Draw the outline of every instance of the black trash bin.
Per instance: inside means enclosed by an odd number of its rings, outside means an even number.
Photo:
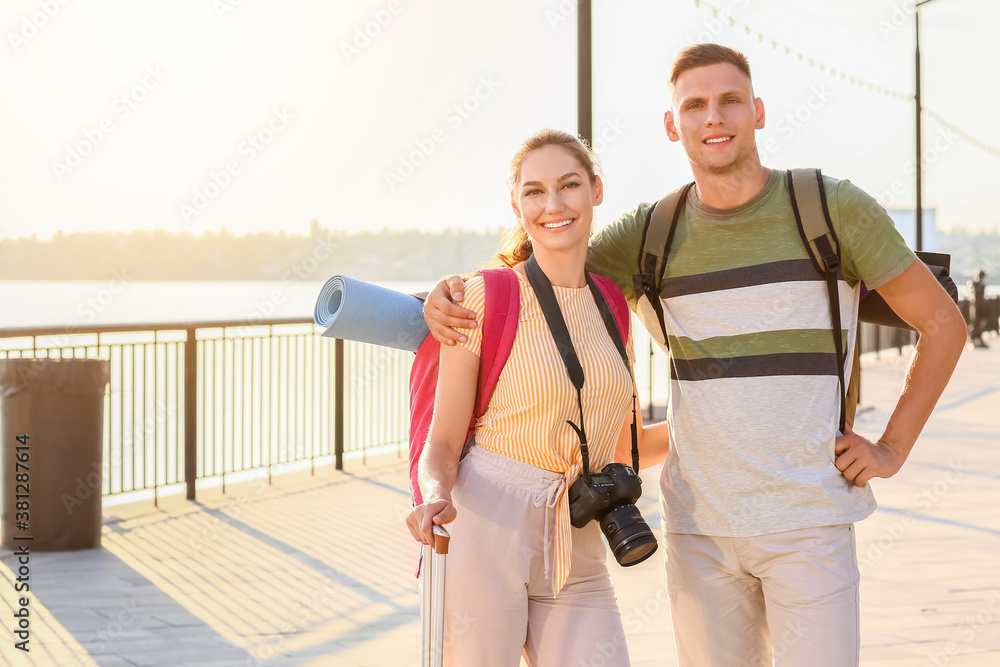
[[[30,545],[31,550],[64,550],[96,548],[101,546],[102,498],[103,403],[111,365],[105,359],[0,359],[0,496],[0,542],[4,548],[15,549],[21,545]]]

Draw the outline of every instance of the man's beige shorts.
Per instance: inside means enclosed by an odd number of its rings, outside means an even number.
[[[860,640],[859,619],[859,573],[853,524],[810,528],[747,538],[727,538],[671,533],[665,533],[667,586],[680,667],[734,667],[738,666],[815,667],[848,667],[858,665]]]

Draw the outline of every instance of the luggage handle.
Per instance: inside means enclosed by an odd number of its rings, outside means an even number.
[[[433,525],[434,545],[422,545],[420,577],[421,632],[422,644],[422,667],[441,667],[443,663],[443,634],[444,614],[445,568],[450,540],[450,535],[442,526]]]

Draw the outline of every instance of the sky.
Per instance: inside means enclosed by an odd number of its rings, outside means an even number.
[[[571,0],[464,2],[457,0],[87,0],[5,0],[0,15],[0,237],[155,228],[200,233],[207,231],[307,233],[311,219],[328,228],[354,231],[390,228],[496,228],[513,224],[507,181],[510,160],[522,140],[543,127],[576,130],[576,3]],[[743,50],[751,61],[755,91],[764,101],[768,122],[757,138],[765,165],[778,168],[813,166],[862,186],[888,208],[914,206],[913,1],[909,0],[712,0],[594,0],[594,142],[605,173],[606,195],[597,219],[606,224],[641,201],[654,200],[692,178],[680,146],[667,141],[663,128],[669,67],[678,50],[693,42],[714,41]],[[1000,4],[992,0],[937,0],[921,8],[925,155],[924,205],[935,208],[938,227],[999,228],[1000,157],[975,146],[970,139],[1000,148],[997,30],[1000,25]]]

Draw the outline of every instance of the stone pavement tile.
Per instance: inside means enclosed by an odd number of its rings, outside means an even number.
[[[955,642],[971,649],[988,650],[1000,647],[996,646],[996,640],[991,641],[991,637],[984,634],[982,626],[968,625],[961,623],[950,623],[946,624],[917,627],[906,627],[898,629],[895,633],[910,643],[935,642]]]
[[[91,609],[71,609],[53,610],[50,606],[49,611],[57,622],[66,630],[71,633],[78,631],[85,631],[94,628],[106,626],[108,622],[107,617]]]
[[[904,645],[904,649],[910,651],[914,654],[931,660],[962,655],[971,655],[984,653],[988,650],[950,639],[935,639],[927,641],[913,640],[909,643]]]
[[[193,637],[196,637],[225,645],[231,645],[233,644],[223,637],[211,627],[203,624],[199,627],[194,628],[190,627],[173,627],[169,626],[160,628],[154,628],[147,630],[143,630],[147,636],[153,636],[160,639],[169,639],[181,642],[185,641]]]
[[[876,593],[876,586],[878,582],[871,580],[875,577],[869,577],[868,581],[862,583],[861,594],[861,604],[863,609],[877,615],[890,616],[897,618],[910,616],[936,604],[947,601],[950,597],[945,590],[936,595],[931,591],[912,586],[907,589],[903,589],[896,583],[889,587],[884,587],[882,594]]]
[[[919,667],[924,664],[927,667],[933,667],[932,663],[923,663],[918,660],[916,662],[912,656],[892,658],[873,658],[867,655],[862,648],[860,664],[864,667]]]
[[[65,649],[59,649],[51,651],[39,651],[36,647],[28,654],[18,651],[10,654],[0,649],[0,664],[18,667],[134,667],[134,663],[117,656],[109,655],[102,655],[96,658],[89,658],[81,654],[77,654]]]
[[[919,659],[915,657],[910,642],[902,639],[899,644],[895,644],[880,646],[875,646],[861,645],[861,664],[867,667],[871,664],[878,664],[883,661],[903,661],[898,663],[889,663],[892,664],[903,664],[912,666],[915,664],[920,664]]]
[[[205,661],[210,661],[227,663],[232,667],[255,663],[247,661],[247,653],[234,648],[230,650],[222,648],[216,649],[197,647],[189,647],[185,644],[175,645],[162,648],[155,648],[148,651],[130,651],[127,658],[132,664],[142,667],[175,667],[181,664],[195,664]]]
[[[0,664],[19,667],[49,667],[67,665],[78,665],[76,654],[66,648],[61,646],[46,648],[40,645],[33,639],[30,645],[30,652],[25,652],[13,647],[11,638],[4,636],[0,648]]]
[[[656,665],[660,667],[673,667],[677,665],[675,649],[672,638],[660,636],[643,642],[643,646],[635,647],[636,642],[632,641],[633,637],[629,637],[629,653],[633,667],[637,665]],[[660,649],[654,648],[654,644],[660,644]]]
[[[152,611],[149,615],[153,620],[161,623],[173,628],[184,629],[189,629],[193,627],[201,627],[205,625],[204,620],[186,611],[162,610],[164,611]]]
[[[949,667],[995,667],[1000,664],[1000,651],[988,651],[990,652],[980,653],[957,657],[948,663]]]
[[[333,655],[326,655],[313,658],[288,658],[281,656],[271,658],[265,663],[266,667],[359,667],[359,663]],[[184,667],[258,667],[254,662],[249,663],[241,662],[236,664],[232,661],[218,661],[206,659],[204,660],[191,660],[180,664]],[[387,663],[380,667],[386,667],[395,663]]]
[[[95,665],[98,667],[134,667],[135,663],[119,656],[111,655],[103,655],[89,663],[86,659],[80,659],[79,664],[88,667]],[[71,665],[74,667],[79,663],[74,662],[66,663],[61,661],[57,663],[60,667],[68,667]]]
[[[988,604],[988,600],[978,595],[966,592],[945,600],[924,603],[918,606],[900,605],[865,605],[869,609],[887,616],[902,617],[924,627],[939,625],[960,624],[967,621],[975,621],[975,616]],[[995,615],[991,614],[990,619]]]
[[[365,641],[342,646],[339,642],[322,644],[307,650],[297,651],[282,659],[289,664],[308,665],[343,664],[355,667],[380,667],[387,666],[410,667],[420,667],[420,644],[419,637],[402,637],[391,631],[380,637],[370,637]]]
[[[979,621],[967,621],[953,629],[953,633],[948,637],[957,641],[963,641],[968,644],[992,652],[1000,652],[1000,624],[995,620],[983,626]]]
[[[908,644],[905,648],[913,653],[913,665],[924,665],[936,667],[952,666],[958,664],[975,664],[990,653],[979,648],[966,646],[956,642],[935,641]],[[993,662],[994,667],[999,663]]]
[[[862,630],[862,643],[863,647],[892,647],[908,641],[900,636],[876,631],[870,631]]]

